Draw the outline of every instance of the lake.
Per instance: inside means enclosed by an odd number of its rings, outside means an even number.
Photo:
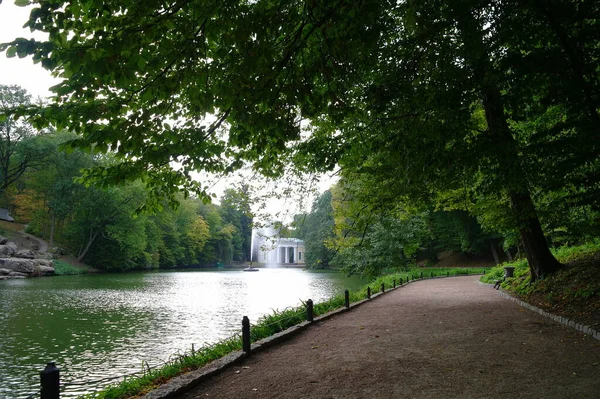
[[[365,282],[356,277],[346,277],[339,273],[273,268],[251,273],[238,270],[216,270],[86,275],[0,281],[0,391],[0,398],[25,398],[39,390],[39,372],[47,362],[53,360],[61,370],[61,382],[83,384],[66,387],[60,397],[73,398],[111,383],[107,381],[92,383],[97,380],[141,371],[143,362],[152,366],[165,362],[174,354],[219,341],[240,331],[242,316],[247,315],[253,323],[261,316],[274,310],[299,305],[308,299],[318,302],[349,289],[357,289]]]

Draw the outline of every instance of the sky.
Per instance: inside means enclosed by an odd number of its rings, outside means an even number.
[[[11,58],[7,58],[4,53],[0,53],[0,84],[8,85],[11,84],[17,84],[28,90],[35,98],[39,97],[47,97],[51,94],[48,88],[58,83],[58,80],[52,77],[49,72],[42,68],[40,64],[34,64],[30,56],[22,59],[17,57]],[[44,35],[36,32],[36,36],[28,29],[24,29],[23,26],[28,19],[30,7],[18,7],[14,5],[14,0],[4,0],[0,5],[0,43],[4,43],[9,42],[19,37],[28,39],[33,38],[43,39]]]
[[[7,58],[4,53],[0,53],[0,84],[7,85],[18,85],[26,89],[35,99],[39,97],[46,98],[51,95],[49,88],[60,81],[52,76],[49,72],[41,67],[41,64],[34,64],[30,56],[22,59],[17,57]],[[44,35],[38,32],[34,34],[27,28],[22,28],[29,17],[30,7],[19,7],[14,5],[14,0],[5,0],[0,3],[0,43],[10,42],[18,37],[44,39]],[[272,215],[272,219],[281,220],[288,222],[292,219],[294,213],[304,212],[310,209],[313,198],[300,195],[292,195],[292,197],[284,198],[280,200],[270,199],[266,204],[264,208]],[[231,186],[241,178],[229,179],[220,179],[214,186],[212,190],[219,198],[225,189]],[[337,179],[332,176],[322,175],[316,189],[320,192],[327,190]],[[272,185],[282,188],[288,183],[279,182]],[[204,180],[199,173],[195,178],[199,180]]]

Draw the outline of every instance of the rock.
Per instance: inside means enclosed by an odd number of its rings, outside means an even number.
[[[63,255],[67,252],[62,248],[58,247],[51,247],[53,248],[49,248],[48,251],[49,252],[53,254],[62,255]]]
[[[7,275],[9,274],[11,270],[2,268],[0,268],[0,275]]]
[[[8,276],[11,277],[27,277],[27,275],[28,274],[19,272],[13,271],[11,271]]]
[[[0,236],[0,245],[5,245],[8,241],[8,239],[2,236]]]
[[[9,276],[8,279],[24,279],[28,277],[22,276]]]
[[[43,275],[52,275],[55,273],[55,269],[53,267],[45,266],[38,266],[38,268],[39,272]]]
[[[34,265],[37,267],[49,267],[53,268],[52,262],[51,260],[36,258],[37,259],[33,259]]]
[[[34,260],[30,259],[14,258],[0,258],[0,267],[14,271],[24,273],[33,273],[37,265]]]
[[[6,280],[10,277],[6,276],[0,276],[0,281],[5,280]]]
[[[26,250],[21,250],[17,251],[14,255],[14,257],[19,258],[30,259],[34,259],[36,258],[36,254],[33,251],[24,249]]]
[[[9,258],[13,256],[17,251],[13,246],[7,245],[0,245],[0,258]]]

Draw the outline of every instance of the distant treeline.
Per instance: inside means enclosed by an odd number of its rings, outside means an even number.
[[[148,190],[153,189],[140,181],[125,181],[117,187],[86,186],[78,181],[84,169],[92,167],[100,168],[117,163],[109,156],[74,150],[63,151],[76,137],[68,132],[51,130],[37,130],[21,118],[11,116],[0,120],[0,200],[3,207],[9,208],[18,222],[28,223],[27,231],[45,239],[51,247],[61,247],[81,261],[100,269],[113,270],[148,268],[170,268],[178,266],[228,264],[234,261],[247,261],[250,256],[250,247],[252,218],[246,186],[227,189],[219,206],[195,199],[178,197],[179,206],[175,210],[166,203],[153,204],[153,212],[135,212],[148,203]],[[0,112],[31,104],[31,96],[20,87],[0,85]]]

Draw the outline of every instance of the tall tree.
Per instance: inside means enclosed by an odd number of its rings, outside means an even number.
[[[234,226],[236,230],[233,236],[233,241],[234,249],[233,260],[245,262],[250,260],[250,253],[252,229],[252,222],[253,218],[251,210],[251,204],[247,185],[240,185],[242,187],[226,189],[221,199],[220,211],[224,221]]]
[[[37,168],[44,164],[46,157],[49,152],[50,144],[36,133],[32,127],[21,117],[17,117],[17,109],[31,104],[31,96],[21,87],[14,85],[0,85],[0,197],[6,189],[17,181],[28,169]]]
[[[293,226],[296,230],[294,235],[298,238],[303,239],[305,243],[306,261],[306,265],[311,268],[329,268],[336,252],[332,247],[332,241],[335,235],[334,228],[334,220],[332,202],[332,195],[331,191],[327,190],[316,198],[312,205],[311,212],[304,215],[296,215]]]
[[[596,204],[600,181],[598,112],[600,93],[598,79],[600,6],[594,1],[546,0],[473,0],[444,2],[439,0],[290,1],[274,0],[213,2],[204,0],[117,2],[38,0],[26,25],[49,34],[47,42],[19,39],[5,46],[8,55],[30,55],[65,80],[55,88],[55,103],[31,113],[38,126],[50,123],[76,131],[81,136],[73,145],[115,151],[125,159],[122,165],[98,168],[89,176],[114,182],[121,181],[125,175],[149,181],[155,195],[172,194],[181,186],[206,194],[203,188],[187,178],[193,169],[227,173],[248,161],[269,177],[280,173],[291,149],[299,166],[312,170],[331,170],[338,163],[348,179],[356,175],[373,186],[373,199],[381,208],[401,197],[415,201],[428,200],[444,192],[462,189],[472,198],[508,203],[506,223],[519,232],[534,279],[559,267],[545,241],[532,192],[573,184],[586,193],[581,198]],[[302,119],[311,121],[309,138],[301,136]],[[182,167],[176,171],[167,167],[171,161],[179,161]],[[561,173],[550,173],[556,160]],[[302,141],[297,147],[286,143]]]

